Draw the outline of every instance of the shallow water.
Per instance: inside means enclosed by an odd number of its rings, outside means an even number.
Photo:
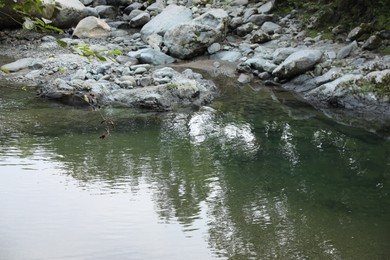
[[[0,92],[0,259],[286,259],[387,259],[390,255],[390,134],[384,130],[378,135],[359,128],[354,128],[335,123],[310,107],[294,99],[290,94],[256,86],[237,87],[221,84],[221,96],[209,108],[198,111],[178,111],[166,113],[156,113],[125,109],[103,109],[102,116],[113,118],[118,125],[105,140],[98,139],[102,132],[101,117],[98,112],[52,104],[35,98],[32,90],[1,83]]]

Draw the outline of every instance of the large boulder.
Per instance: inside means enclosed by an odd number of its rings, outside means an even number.
[[[187,23],[182,23],[167,31],[164,36],[164,43],[168,48],[170,54],[174,57],[182,59],[188,59],[204,53],[211,44],[222,39],[224,35],[228,20],[228,15],[223,9],[213,9]]]
[[[52,17],[48,17],[52,22],[53,25],[62,28],[69,28],[73,26],[77,25],[77,23],[88,15],[88,11],[87,11],[85,6],[78,0],[56,0],[53,2],[60,8],[56,11],[55,11]],[[52,2],[44,1],[45,4],[49,4]]]
[[[128,56],[133,57],[138,59],[140,63],[144,63],[148,64],[157,65],[167,64],[174,63],[175,59],[157,50],[150,48],[146,48],[137,51],[131,52],[128,53]]]
[[[107,23],[102,20],[92,16],[89,16],[80,21],[76,27],[73,33],[73,35],[78,37],[81,38],[105,38],[109,36],[111,28],[110,27]]]
[[[191,10],[183,6],[170,5],[164,9],[161,13],[156,16],[143,26],[141,30],[142,39],[146,42],[147,37],[153,34],[158,34],[162,36],[164,35],[166,31],[175,26],[181,23],[191,21],[192,17],[192,13]]]
[[[297,75],[304,73],[309,70],[313,68],[315,64],[317,64],[321,59],[323,53],[318,50],[300,50],[295,52],[289,56],[277,67],[273,70],[272,74],[281,78],[291,78]]]

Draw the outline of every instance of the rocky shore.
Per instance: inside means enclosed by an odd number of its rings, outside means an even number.
[[[146,108],[161,111],[170,110],[180,106],[200,107],[211,102],[218,93],[216,85],[191,69],[179,70],[174,65],[196,60],[198,64],[197,69],[225,74],[241,84],[256,82],[265,86],[282,88],[295,93],[302,99],[318,108],[333,111],[390,120],[390,55],[381,54],[377,49],[389,47],[390,35],[388,31],[368,32],[363,25],[346,32],[336,26],[332,30],[337,41],[329,39],[319,33],[313,37],[303,28],[295,10],[285,16],[275,13],[274,1],[253,3],[243,0],[234,0],[226,4],[205,4],[201,1],[158,1],[152,4],[119,0],[74,0],[63,4],[63,8],[53,19],[54,24],[65,29],[71,26],[66,35],[46,35],[18,30],[0,30],[0,45],[6,57],[12,57],[15,61],[6,60],[1,63],[0,77],[9,80],[39,87],[39,96],[65,102],[75,102],[98,106],[102,105]]]

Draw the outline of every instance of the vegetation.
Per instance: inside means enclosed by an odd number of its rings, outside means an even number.
[[[53,22],[46,18],[51,17],[58,8],[59,7],[55,5],[54,1],[50,2],[44,4],[41,0],[25,0],[21,1],[13,0],[0,0],[0,8],[10,6],[10,9],[18,15],[22,20],[21,24],[24,29],[30,30],[34,30],[46,32],[53,32],[63,33],[63,30],[50,24]],[[14,21],[19,22],[18,19],[9,14],[0,11],[0,15],[7,16]]]
[[[278,11],[285,14],[293,9],[300,10],[300,13],[302,20],[307,22],[312,16],[317,17],[315,24],[315,28],[324,30],[331,26],[338,24],[345,26],[348,30],[362,23],[367,23],[371,24],[374,30],[381,30],[385,29],[390,30],[390,16],[388,15],[390,12],[390,1],[386,0],[374,0],[370,1],[362,0],[288,0],[284,1],[277,1],[277,7]]]

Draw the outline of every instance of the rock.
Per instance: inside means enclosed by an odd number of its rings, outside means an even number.
[[[102,18],[115,19],[117,15],[117,10],[114,6],[104,5],[98,5],[100,6],[96,6],[95,8],[97,11],[100,18]]]
[[[142,3],[135,2],[131,4],[126,7],[123,11],[123,13],[128,15],[129,14],[134,10],[140,10],[144,7]]]
[[[261,29],[265,32],[269,34],[280,33],[281,31],[281,26],[272,22],[264,22],[262,26],[261,25]]]
[[[60,28],[69,28],[76,25],[81,19],[85,18],[88,14],[84,5],[78,0],[55,0],[54,3],[60,8],[47,17],[47,18],[51,20],[53,25]]]
[[[251,74],[247,74],[241,73],[238,78],[237,81],[242,84],[246,84],[250,82],[253,78],[253,75]]]
[[[158,34],[164,36],[165,32],[169,29],[181,23],[188,22],[192,20],[192,14],[191,10],[183,6],[171,5],[166,7],[163,11],[152,19],[146,24],[142,27],[141,32],[142,38],[145,42],[147,38],[150,34]]]
[[[373,35],[369,37],[362,46],[362,49],[367,50],[374,50],[380,47],[382,43],[382,42],[381,38],[376,35]]]
[[[246,60],[244,63],[250,66],[251,68],[260,72],[267,72],[272,73],[273,71],[277,66],[270,61],[262,58],[260,57],[256,57]]]
[[[156,15],[160,13],[164,10],[164,6],[161,2],[160,4],[158,1],[154,3],[147,7],[146,10],[152,14],[152,15]]]
[[[219,51],[221,50],[221,45],[218,43],[214,43],[210,45],[207,49],[208,53],[210,54],[214,54]]]
[[[36,62],[36,59],[34,58],[23,58],[11,63],[6,64],[1,67],[2,70],[5,70],[11,72],[16,72],[24,69],[28,69],[31,66]]]
[[[130,21],[136,17],[142,14],[149,14],[148,12],[137,9],[136,9],[132,11],[131,12],[128,16],[126,20],[129,20]],[[149,16],[150,18],[150,15]]]
[[[76,27],[73,33],[73,35],[78,37],[81,38],[105,38],[109,36],[111,28],[110,27],[107,23],[102,20],[92,16],[89,16],[80,21]]]
[[[273,16],[272,15],[264,14],[254,14],[249,17],[249,18],[245,20],[245,22],[249,22],[254,24],[260,26],[267,21],[271,21],[273,18]]]
[[[347,37],[350,41],[352,41],[356,40],[365,33],[365,31],[363,27],[364,26],[358,26],[356,27],[350,31],[350,32]]]
[[[130,20],[130,26],[133,27],[137,28],[142,26],[146,24],[146,23],[150,21],[150,17],[149,13],[145,13],[147,12],[140,14],[139,15],[135,17]]]
[[[210,59],[215,60],[220,60],[234,62],[239,60],[242,56],[240,52],[234,51],[222,51],[220,52],[219,52],[210,56]]]
[[[274,51],[272,55],[273,62],[276,64],[279,64],[283,62],[288,56],[297,51],[297,49],[289,47],[287,48],[279,48]]]
[[[276,68],[273,70],[272,74],[281,78],[290,78],[303,73],[313,68],[315,64],[316,64],[320,61],[322,56],[322,52],[318,50],[300,50],[295,52],[289,56]]]
[[[81,3],[85,6],[91,5],[93,2],[93,0],[80,0]]]
[[[220,9],[213,9],[189,22],[180,24],[168,30],[165,34],[163,40],[169,51],[170,55],[182,59],[188,59],[204,53],[211,44],[221,39],[225,33],[224,29],[226,28],[228,16],[224,10]]]
[[[258,8],[258,12],[261,13],[267,13],[271,12],[274,7],[275,3],[275,1],[273,0],[274,1],[270,1],[262,5]]]
[[[240,26],[236,29],[236,33],[237,35],[242,37],[250,33],[254,30],[255,25],[252,23],[250,22],[245,24],[241,26]]]
[[[151,48],[146,48],[134,52],[130,52],[129,51],[128,56],[136,58],[142,63],[150,64],[154,65],[158,65],[174,63],[175,59],[161,52]]]
[[[260,29],[254,32],[251,37],[250,40],[251,43],[264,43],[271,40],[271,38],[267,33]]]
[[[234,30],[243,24],[243,18],[241,17],[233,17],[235,18],[231,19],[229,26],[230,29],[233,30]]]
[[[163,41],[163,37],[161,35],[155,34],[151,34],[153,35],[148,36],[146,41],[150,46],[152,48],[158,51],[161,51],[160,47],[161,47]]]
[[[353,41],[353,42],[339,50],[336,57],[338,58],[336,59],[343,59],[347,57],[351,54],[351,52],[358,48],[357,42],[355,41]]]

